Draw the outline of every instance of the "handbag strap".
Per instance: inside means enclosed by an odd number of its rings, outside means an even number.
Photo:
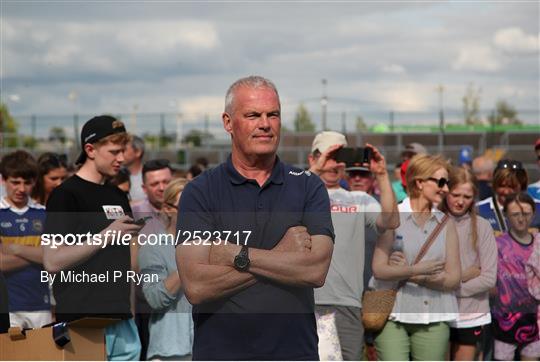
[[[448,220],[449,216],[445,214],[443,218],[440,223],[437,224],[437,225],[429,236],[425,243],[423,245],[416,257],[414,262],[413,265],[419,263],[421,260],[425,255],[438,236],[442,229],[445,225]]]
[[[412,265],[414,265],[420,262],[434,242],[449,219],[448,215],[445,214],[443,218],[440,223],[438,223],[422,246],[414,261]],[[398,284],[396,290],[400,289],[404,285],[406,284],[406,280],[401,280]]]

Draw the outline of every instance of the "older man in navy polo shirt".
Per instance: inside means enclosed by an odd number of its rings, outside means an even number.
[[[319,177],[282,163],[276,155],[280,137],[281,118],[278,92],[272,82],[262,77],[251,76],[232,83],[226,95],[223,123],[232,140],[232,153],[226,162],[204,173],[186,186],[179,202],[177,263],[184,290],[193,307],[195,326],[193,358],[199,360],[313,360],[318,358],[313,289],[324,284],[332,254],[334,233],[331,220],[328,195]]]

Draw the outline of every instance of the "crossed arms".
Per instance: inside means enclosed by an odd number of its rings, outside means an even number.
[[[283,284],[304,287],[320,287],[324,284],[330,263],[333,249],[333,243],[330,237],[325,235],[309,235],[305,226],[296,226],[288,229],[286,233],[274,248],[270,250],[249,248],[250,266],[246,272],[237,271],[234,267],[234,257],[239,253],[241,246],[232,244],[207,246],[199,245],[178,245],[176,252],[176,258],[179,274],[188,300],[193,304],[198,304],[221,298],[235,293],[256,283],[259,278],[263,277]]]

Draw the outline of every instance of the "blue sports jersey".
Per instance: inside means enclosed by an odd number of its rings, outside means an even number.
[[[506,218],[504,216],[502,210],[501,211],[502,220],[500,220],[495,210],[495,206],[493,201],[493,197],[484,199],[476,204],[478,213],[480,216],[488,220],[493,229],[496,233],[497,236],[504,232],[508,230]],[[540,228],[540,200],[534,199],[535,205],[535,214],[531,226],[533,228]]]
[[[0,242],[3,244],[16,244],[40,247],[40,239],[43,229],[45,218],[45,208],[41,205],[31,202],[23,209],[16,209],[6,202],[5,199],[0,199]],[[4,272],[5,277],[8,290],[9,304],[9,312],[26,311],[38,311],[50,309],[49,290],[47,283],[41,283],[41,277],[42,265],[33,263],[28,266],[18,269]]]

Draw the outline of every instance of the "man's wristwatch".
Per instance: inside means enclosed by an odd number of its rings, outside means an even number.
[[[241,249],[238,255],[235,256],[234,261],[234,267],[239,271],[245,271],[249,268],[250,262],[248,252],[248,248],[245,244]]]

